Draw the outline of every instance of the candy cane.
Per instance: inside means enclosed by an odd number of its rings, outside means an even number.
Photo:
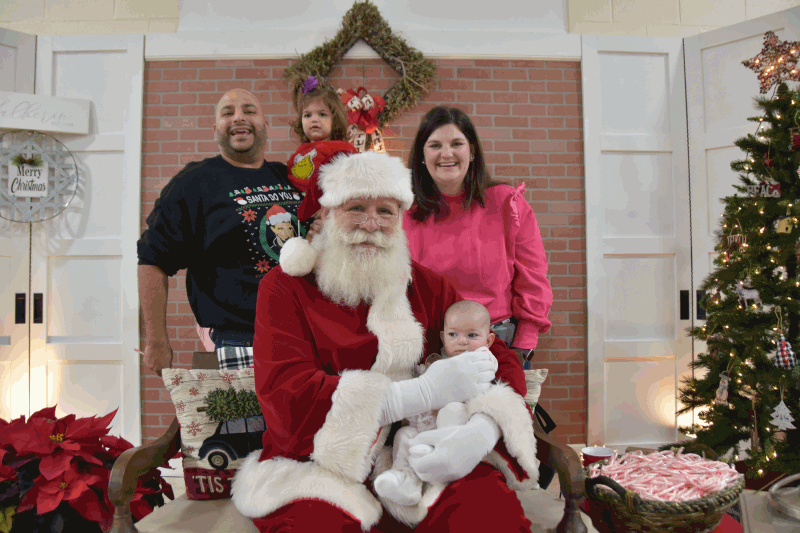
[[[645,455],[640,450],[618,457],[616,452],[604,467],[595,462],[589,469],[589,477],[604,475],[611,478],[627,489],[635,492],[644,499],[664,501],[686,501],[703,497],[721,490],[738,479],[739,474],[725,463],[705,459],[696,454],[681,454],[682,448],[676,453],[668,450]]]

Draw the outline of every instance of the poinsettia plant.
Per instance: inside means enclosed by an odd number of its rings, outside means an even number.
[[[116,410],[101,418],[95,416],[79,418],[72,414],[56,419],[55,406],[37,411],[28,420],[23,416],[10,422],[0,419],[0,532],[5,533],[40,530],[53,531],[108,531],[111,527],[114,508],[107,495],[110,471],[116,459],[124,450],[134,447],[127,440],[107,434]],[[155,506],[163,505],[163,495],[174,498],[171,486],[162,478],[157,468],[140,478],[131,506],[132,517],[137,521],[151,512]],[[60,523],[63,527],[52,529],[55,523]]]

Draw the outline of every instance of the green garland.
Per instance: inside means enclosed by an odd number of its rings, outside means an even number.
[[[33,156],[29,158],[25,158],[22,154],[18,154],[11,159],[11,163],[15,166],[21,166],[26,164],[32,166],[37,167],[42,166],[43,163],[41,158],[37,155],[33,155]]]
[[[347,52],[361,38],[402,76],[384,95],[386,105],[378,117],[380,128],[384,127],[403,112],[417,105],[420,96],[434,85],[436,80],[436,66],[424,58],[423,54],[410,46],[401,38],[394,35],[374,4],[367,0],[363,2],[356,2],[343,18],[342,27],[332,39],[303,55],[290,67],[286,69],[284,76],[288,81],[298,75],[304,78],[310,75],[326,78]]]

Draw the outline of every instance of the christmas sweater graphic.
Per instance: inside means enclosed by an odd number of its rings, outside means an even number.
[[[281,185],[248,187],[229,192],[229,196],[234,205],[238,216],[245,225],[249,243],[249,252],[253,267],[257,272],[258,277],[262,277],[279,262],[280,250],[287,240],[295,236],[305,237],[306,229],[300,224],[296,215],[297,209],[302,200],[301,194],[287,186]]]

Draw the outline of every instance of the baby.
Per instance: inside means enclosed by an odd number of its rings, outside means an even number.
[[[421,413],[408,419],[409,424],[398,430],[394,438],[393,447],[393,467],[374,478],[374,488],[377,494],[386,499],[401,505],[415,505],[420,501],[422,494],[422,482],[408,464],[409,450],[408,442],[421,432],[444,427],[463,425],[468,421],[465,406],[462,402],[453,402],[446,405],[436,413],[432,412]],[[458,355],[464,352],[486,350],[494,342],[495,336],[490,329],[490,315],[484,306],[474,301],[464,300],[451,305],[446,311],[444,321],[444,330],[440,333],[443,345],[442,354],[432,354],[426,358],[424,366],[420,373],[437,360]],[[413,452],[423,454],[428,450],[419,450],[418,448],[431,448],[425,445],[414,446]]]

